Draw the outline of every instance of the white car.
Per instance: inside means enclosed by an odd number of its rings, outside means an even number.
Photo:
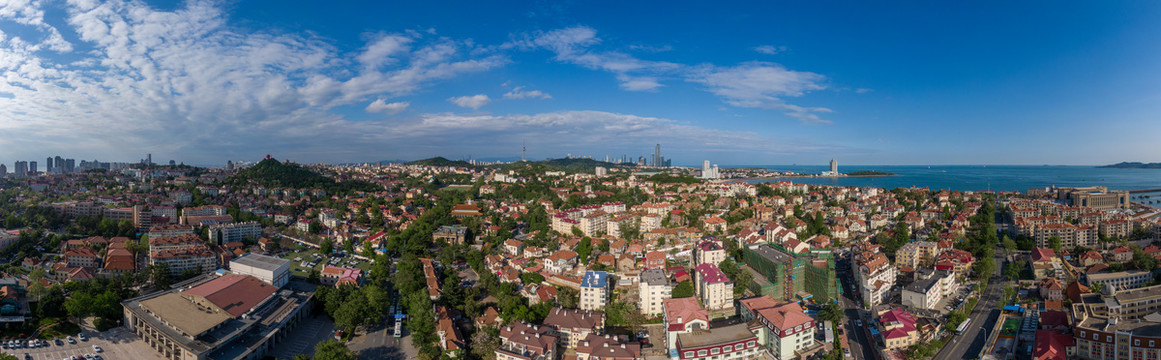
[[[98,353],[104,352],[102,351],[104,350],[100,347],[96,345],[92,345],[93,350]]]

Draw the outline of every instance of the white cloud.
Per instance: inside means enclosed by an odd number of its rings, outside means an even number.
[[[477,95],[456,97],[446,99],[450,102],[458,106],[475,110],[477,110],[481,107],[486,105],[492,101],[487,95],[481,94]]]
[[[364,111],[371,113],[384,113],[390,115],[398,114],[410,106],[410,102],[397,102],[387,103],[382,99],[378,99],[366,107]]]
[[[789,70],[778,64],[766,62],[751,62],[732,67],[703,66],[692,72],[688,80],[705,86],[708,91],[720,97],[729,104],[740,107],[779,109],[805,123],[829,123],[830,121],[822,119],[817,114],[833,112],[829,109],[820,107],[804,107],[785,103],[782,97],[799,97],[810,91],[826,89],[825,77],[815,73]]]
[[[576,26],[532,35],[525,35],[510,43],[514,46],[526,49],[541,48],[552,51],[557,61],[579,65],[590,69],[605,71],[615,74],[623,89],[633,91],[653,90],[661,86],[657,79],[657,75],[676,71],[682,68],[682,65],[669,62],[644,60],[621,52],[611,51],[596,51],[588,48],[599,43],[600,39],[596,37],[596,30],[583,26]]]
[[[857,90],[856,88],[856,93],[860,94],[864,94],[869,93],[874,91],[873,89],[865,88],[858,88]]]
[[[784,52],[788,49],[784,46],[761,45],[763,46],[758,46],[753,49],[759,53],[769,55],[773,55]]]
[[[67,2],[9,1],[0,6],[0,20],[29,24],[34,32],[19,38],[0,32],[0,98],[0,132],[29,135],[0,141],[0,157],[11,158],[19,151],[37,152],[49,149],[65,154],[94,154],[125,159],[139,158],[138,152],[168,153],[203,158],[256,154],[311,142],[332,125],[344,123],[330,108],[405,95],[466,73],[486,71],[509,63],[506,57],[498,53],[471,54],[471,41],[432,37],[415,32],[374,35],[355,53],[340,52],[329,40],[314,35],[240,29],[228,25],[220,1],[189,0],[173,11],[161,11],[135,0],[115,0],[96,2],[76,0]],[[67,51],[73,47],[59,33],[72,33],[85,50],[61,59],[41,55],[44,50]],[[405,104],[374,101],[365,109],[387,113],[401,110]],[[46,18],[46,7],[60,7],[66,18]],[[304,145],[317,151],[324,159],[326,150]]]
[[[522,86],[518,86],[503,95],[504,98],[509,99],[551,99],[552,96],[539,90],[532,90],[524,91]]]

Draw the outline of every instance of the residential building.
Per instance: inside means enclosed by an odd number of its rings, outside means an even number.
[[[259,223],[251,221],[249,222],[210,225],[209,229],[209,237],[211,242],[219,245],[237,241],[243,241],[248,239],[252,240],[256,240],[262,236],[262,229]]]
[[[100,261],[96,252],[90,248],[84,247],[79,248],[74,248],[65,251],[64,255],[66,262],[66,266],[70,268],[85,268],[94,269],[100,266]]]
[[[671,298],[673,286],[669,282],[668,278],[662,270],[656,269],[647,269],[640,274],[638,286],[638,292],[639,298],[638,305],[643,315],[650,316],[654,316],[662,314],[664,310],[663,305],[663,300]]]
[[[542,323],[554,329],[554,334],[558,336],[562,339],[562,344],[571,349],[575,349],[580,341],[585,338],[590,334],[600,334],[604,329],[604,314],[585,310],[554,308],[549,313]]]
[[[819,350],[814,337],[816,326],[814,320],[803,312],[802,306],[796,303],[780,303],[768,296],[763,296],[742,300],[743,320],[747,320],[751,324],[749,328],[757,333],[758,343],[771,353],[775,359],[796,359],[808,352]]]
[[[672,359],[687,360],[715,360],[754,359],[758,357],[760,350],[757,337],[750,331],[746,324],[738,324],[730,326],[712,329],[698,330],[688,333],[677,334],[675,352],[670,354]]]
[[[195,232],[193,227],[189,225],[175,224],[160,224],[151,226],[147,235],[148,235],[150,239],[165,237],[174,237],[189,234],[194,234]]]
[[[586,338],[579,342],[576,351],[576,360],[644,360],[641,343],[637,342],[629,342],[624,335],[620,335],[616,336],[608,334],[603,335],[589,334]]]
[[[1142,270],[1130,270],[1126,271],[1107,273],[1082,273],[1081,277],[1085,285],[1090,286],[1094,284],[1100,284],[1104,286],[1113,286],[1118,290],[1124,290],[1140,288],[1150,282],[1154,277],[1153,272]]]
[[[897,275],[897,269],[889,263],[885,254],[865,252],[856,256],[855,262],[857,266],[855,273],[859,291],[865,304],[870,308],[886,302],[891,289],[894,285]]]
[[[582,279],[579,297],[579,307],[583,310],[602,310],[608,303],[612,293],[611,288],[610,275],[604,271],[590,271],[586,272]]]
[[[716,310],[733,308],[733,282],[719,269],[717,265],[709,263],[704,263],[697,266],[694,273],[695,277],[694,282],[696,295],[700,299],[707,309]]]
[[[885,344],[885,348],[891,350],[898,350],[905,349],[919,342],[919,332],[916,326],[916,320],[911,314],[899,309],[895,309],[884,313],[879,316],[879,324],[881,327],[881,333]]]
[[[929,241],[916,241],[905,244],[896,251],[895,265],[898,267],[909,267],[916,270],[922,266],[931,266],[934,262],[937,255],[937,243]]]
[[[696,331],[705,330],[709,329],[709,316],[707,311],[693,298],[674,298],[663,300],[664,315],[663,319],[666,326],[666,341],[665,346],[671,358],[676,357],[678,348],[677,339],[678,335],[692,333]]]
[[[500,345],[495,352],[496,360],[555,360],[559,358],[558,353],[559,337],[553,333],[553,329],[549,326],[533,325],[522,322],[517,322],[500,328]]]
[[[947,298],[953,294],[956,287],[955,275],[951,272],[945,271],[936,271],[934,275],[930,277],[917,280],[903,288],[901,296],[901,302],[903,306],[915,309],[938,310],[937,304],[943,299]]]
[[[716,238],[709,236],[705,236],[692,248],[692,261],[691,265],[696,267],[701,264],[709,264],[718,265],[726,259],[726,251],[722,246],[721,241]]]

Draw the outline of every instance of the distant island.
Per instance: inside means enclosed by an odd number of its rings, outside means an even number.
[[[876,171],[862,170],[864,171],[855,171],[844,174],[847,176],[899,176],[896,174],[888,172]]]
[[[1122,162],[1116,164],[1100,166],[1097,168],[1110,168],[1133,169],[1161,169],[1161,163],[1152,163],[1130,162]]]

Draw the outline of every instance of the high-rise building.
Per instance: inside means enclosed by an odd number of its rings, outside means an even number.
[[[65,161],[65,172],[67,173],[71,173],[75,172],[75,159],[68,159],[66,160]]]
[[[24,161],[16,161],[14,164],[14,176],[19,177],[23,177],[28,175],[28,162]]]
[[[146,160],[145,163],[151,165],[153,164],[152,160],[152,156],[151,154],[147,154]]]
[[[48,173],[54,172],[53,162],[53,158],[51,157],[47,157],[46,160],[45,168],[45,172]]]
[[[704,160],[702,170],[702,178],[710,180],[720,179],[720,174],[717,165],[711,165],[710,160]]]
[[[830,162],[830,170],[832,173],[837,174],[837,162],[836,160],[832,158],[832,159]]]
[[[29,175],[33,175],[38,172],[37,162],[35,161],[30,161],[28,169]]]
[[[7,168],[4,164],[0,164],[0,177],[5,177],[7,174]]]
[[[55,164],[54,165],[54,170],[55,168],[58,173],[67,173],[67,170],[65,166],[65,160],[60,156],[56,156],[54,159]]]

